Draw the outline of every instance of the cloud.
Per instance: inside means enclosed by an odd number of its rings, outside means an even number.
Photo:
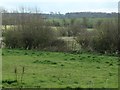
[[[32,7],[30,8],[34,7],[32,8],[36,7],[40,8],[42,11],[47,12],[54,11],[52,12],[57,12],[59,11],[63,13],[67,12],[86,11],[90,11],[105,12],[105,11],[108,12],[114,12],[118,11],[117,8],[118,10],[118,5],[117,5],[119,0],[1,0],[0,2],[0,6],[4,7],[10,10],[11,8],[11,10],[16,9],[22,6],[29,7],[27,8]]]
[[[88,2],[86,3],[91,2],[97,2],[101,3],[106,2],[118,2],[120,0],[4,0],[0,1],[1,2],[5,3],[8,2],[14,2],[12,3],[17,2],[15,3],[23,2],[21,3],[26,2],[32,2],[45,3],[63,3],[76,2],[84,2],[84,3]]]

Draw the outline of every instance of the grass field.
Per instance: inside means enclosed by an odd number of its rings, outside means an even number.
[[[83,53],[79,54],[73,54],[69,53],[40,51],[24,50],[17,50],[7,49],[3,49],[2,58],[3,58],[2,62],[3,66],[3,78],[2,83],[3,81],[3,87],[19,87],[21,86],[26,87],[45,88],[104,88],[117,88],[118,86],[118,58],[113,56],[109,56],[94,54]],[[21,83],[22,69],[24,66],[24,70],[23,79]],[[17,76],[17,82],[16,79],[16,74]],[[16,72],[15,74],[15,70],[17,68]]]
[[[87,18],[88,22],[88,24],[90,24],[94,25],[97,21],[102,20],[111,20],[115,18]],[[53,20],[60,23],[62,26],[63,22],[63,19],[55,18],[51,18],[46,20],[52,22]],[[83,19],[84,18],[75,18],[75,20],[82,23]],[[66,22],[69,23],[70,23],[71,19],[69,18],[65,18]]]

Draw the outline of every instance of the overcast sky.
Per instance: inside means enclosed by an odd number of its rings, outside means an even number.
[[[93,12],[118,12],[118,1],[120,0],[0,0],[0,7],[2,7],[9,10],[21,8],[20,7],[32,8],[36,8],[36,7],[40,9],[40,11],[44,13],[57,12],[65,13],[70,12],[84,12],[88,11]]]

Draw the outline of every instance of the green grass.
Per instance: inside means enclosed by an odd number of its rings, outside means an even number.
[[[3,61],[2,59],[3,69],[3,78],[2,83],[3,81],[3,87],[18,87],[21,85],[20,80],[21,75],[22,71],[22,67],[25,67],[25,72],[23,76],[22,86],[25,87],[45,88],[64,88],[68,87],[75,88],[103,88],[101,87],[108,88],[117,88],[118,86],[118,62],[117,57],[100,55],[94,54],[83,53],[81,54],[74,54],[58,52],[52,52],[25,50],[17,50],[7,49],[3,49],[2,55]],[[14,70],[16,66],[18,70],[18,82],[15,81],[16,76],[15,75]]]

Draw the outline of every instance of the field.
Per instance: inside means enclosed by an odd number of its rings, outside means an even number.
[[[88,22],[88,25],[94,25],[97,21],[102,20],[107,20],[111,19],[111,20],[115,18],[87,18]],[[60,23],[60,25],[63,25],[63,19],[57,18],[50,18],[45,20],[48,22],[48,20],[51,24],[53,21],[53,20]],[[75,20],[78,22],[82,23],[83,19],[84,18],[76,18]],[[14,27],[14,25],[8,25],[7,24],[6,29],[8,29],[8,30]],[[69,18],[65,18],[64,20],[68,23],[70,23],[71,19]],[[2,26],[3,31],[5,28],[5,26]],[[52,27],[55,29],[56,29],[56,27]],[[59,26],[59,28],[60,28],[60,27]]]
[[[111,20],[115,18],[87,18],[87,22],[89,26],[97,24],[95,23],[99,21],[99,20],[103,20],[103,21],[107,20]],[[64,23],[63,19],[56,18],[49,18],[51,19],[46,19],[46,21],[54,22],[53,21],[53,20],[60,23],[60,25],[63,25],[63,21]],[[75,21],[78,22],[82,23],[83,19],[84,18],[75,18]],[[68,23],[72,22],[71,21],[71,19],[69,18],[65,18],[64,20]]]
[[[3,61],[2,59],[3,73],[3,77],[2,84],[3,82],[3,87],[26,87],[45,88],[104,88],[117,88],[118,86],[118,58],[114,56],[110,56],[97,54],[85,53],[81,53],[77,54],[73,53],[51,52],[45,51],[24,50],[8,49],[3,49],[2,55]],[[24,72],[22,76],[22,74],[23,70]],[[20,78],[22,77],[23,79]],[[24,67],[24,71],[23,69]]]

